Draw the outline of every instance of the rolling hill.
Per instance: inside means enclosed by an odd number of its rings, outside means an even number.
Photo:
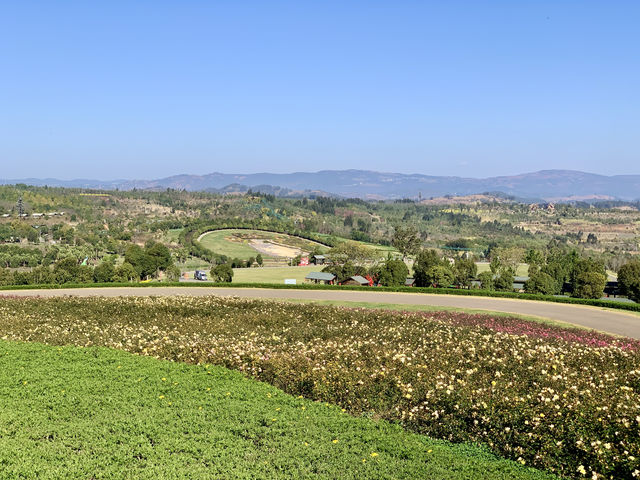
[[[599,199],[640,200],[640,175],[620,175],[610,176],[567,170],[546,170],[518,175],[483,178],[470,178],[454,176],[434,176],[419,174],[386,173],[362,170],[325,170],[316,172],[233,174],[213,173],[205,175],[179,175],[153,180],[119,180],[107,181],[82,179],[74,180],[40,179],[33,178],[10,180],[0,180],[0,184],[13,184],[17,183],[82,188],[113,189],[171,189],[228,193],[243,192],[250,188],[283,196],[294,196],[331,195],[369,199],[426,198],[448,195],[469,195],[487,192],[497,192],[522,198],[556,201]]]

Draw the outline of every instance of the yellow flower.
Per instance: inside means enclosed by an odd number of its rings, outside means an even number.
[[[332,440],[333,443],[336,444],[338,443],[338,439],[336,439]]]
[[[164,377],[160,380],[165,381],[166,381],[166,378]]]
[[[157,398],[162,399],[166,398],[165,397],[164,395],[161,395]]]
[[[372,452],[371,451],[370,455],[373,459],[374,458],[378,456],[378,453],[376,452]]]

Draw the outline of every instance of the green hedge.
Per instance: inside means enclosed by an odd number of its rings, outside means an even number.
[[[578,298],[549,296],[537,294],[530,294],[511,292],[441,288],[402,287],[374,287],[346,286],[315,284],[302,284],[292,285],[265,283],[224,283],[202,282],[149,282],[147,283],[99,283],[54,285],[50,284],[42,285],[21,285],[1,286],[0,290],[58,289],[73,288],[126,287],[184,287],[251,288],[282,289],[315,290],[336,290],[359,291],[388,292],[415,293],[453,295],[502,298],[509,298],[569,304],[575,304],[640,312],[640,303],[626,303],[607,300],[582,299]]]

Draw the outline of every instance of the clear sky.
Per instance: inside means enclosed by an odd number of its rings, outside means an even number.
[[[1,2],[0,16],[0,178],[44,177],[71,178],[156,178],[181,173],[232,173],[309,171],[354,168],[410,173],[483,177],[553,168],[574,169],[607,174],[640,173],[640,2],[571,0],[439,1],[172,1],[27,1]]]

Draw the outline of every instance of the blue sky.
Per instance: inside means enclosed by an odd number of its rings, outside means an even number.
[[[181,173],[203,174],[215,171],[231,173],[308,171],[353,168],[412,173],[482,177],[552,168],[575,169],[607,174],[640,173],[640,1],[419,1],[316,2],[156,1],[120,2],[2,2],[0,16],[0,178],[42,177],[73,178],[156,178]]]

